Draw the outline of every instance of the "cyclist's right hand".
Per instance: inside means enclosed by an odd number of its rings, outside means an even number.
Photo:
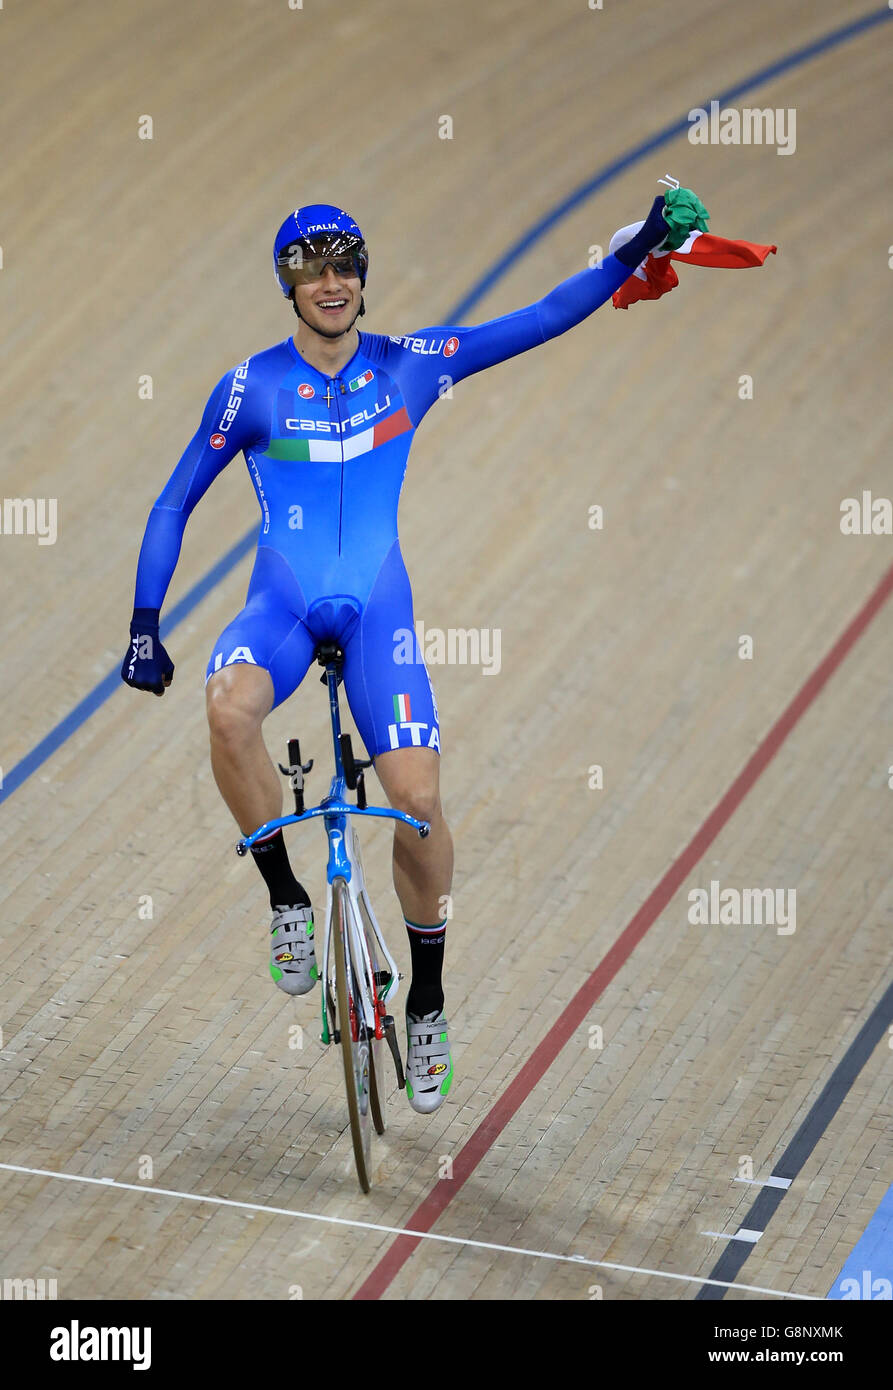
[[[121,667],[121,680],[137,689],[152,692],[162,697],[166,687],[171,684],[175,667],[159,639],[159,610],[145,609],[135,609],[130,625],[131,643]]]

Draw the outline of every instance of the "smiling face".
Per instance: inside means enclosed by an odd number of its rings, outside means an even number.
[[[326,263],[320,277],[307,283],[295,284],[292,293],[301,319],[311,328],[323,336],[331,338],[338,337],[349,331],[360,312],[362,293],[360,280],[352,266],[349,274],[339,273],[331,263]]]

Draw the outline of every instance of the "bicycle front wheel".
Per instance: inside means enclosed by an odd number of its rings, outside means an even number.
[[[384,1039],[377,1039],[373,1033],[370,1039],[370,1100],[373,1124],[377,1135],[384,1134],[386,1126],[386,1061],[388,1046]],[[358,903],[361,926],[365,939],[376,992],[376,1007],[383,980],[390,977],[383,962],[379,961],[377,941],[364,899],[360,896]]]
[[[347,887],[344,879],[336,879],[333,885],[333,916],[332,949],[334,957],[335,991],[338,1029],[342,1055],[351,1135],[359,1184],[364,1194],[370,1190],[372,1117],[371,1110],[371,1089],[370,1040],[361,1002],[359,985],[350,947],[349,920],[350,908]]]

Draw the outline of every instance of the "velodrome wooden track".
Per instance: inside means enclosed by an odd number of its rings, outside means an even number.
[[[177,677],[163,701],[116,687],[3,805],[0,971],[0,1272],[57,1278],[61,1297],[164,1299],[324,1299],[590,1299],[694,1299],[728,1242],[761,1189],[736,1181],[742,1154],[765,1180],[889,984],[893,611],[881,602],[751,785],[738,789],[716,835],[650,909],[648,900],[891,567],[891,537],[841,535],[842,498],[889,495],[890,211],[889,69],[893,26],[882,24],[800,62],[743,94],[737,104],[797,109],[797,150],[689,144],[682,134],[629,165],[537,240],[467,317],[478,322],[533,300],[586,263],[590,246],[645,212],[665,171],[702,193],[717,233],[779,244],[765,269],[736,274],[680,268],[681,287],[662,302],[600,313],[561,339],[467,383],[430,415],[412,454],[400,516],[404,551],[425,626],[501,629],[501,673],[457,665],[432,668],[444,728],[443,791],[458,857],[446,979],[457,1075],[448,1104],[426,1121],[395,1097],[368,1198],[355,1185],[337,1058],[317,1044],[317,999],[285,1000],[267,976],[265,896],[210,778],[201,681],[215,637],[243,603],[251,556],[229,569],[169,636]],[[351,208],[370,240],[367,328],[397,333],[440,321],[517,237],[594,175],[696,106],[870,10],[864,0],[580,4],[305,0],[304,8],[220,0],[7,4],[0,13],[4,95],[2,496],[58,498],[58,541],[3,534],[1,767],[8,775],[122,660],[144,519],[223,370],[294,328],[270,274],[272,233],[296,203],[330,198]],[[726,1297],[825,1296],[891,1180],[890,1052],[883,1037],[861,1066]],[[419,1228],[419,1206],[444,1198],[439,1174],[488,1116],[505,1117],[507,1088],[643,905],[654,922],[554,1050],[556,1054],[430,1225],[433,1238],[412,1248],[360,1223]],[[168,609],[256,523],[256,503],[240,460],[220,478],[190,522]],[[797,890],[797,929],[689,924],[687,892],[711,883]],[[326,766],[326,702],[312,678],[266,725],[274,753],[292,732]],[[384,830],[364,838],[370,884],[402,963],[407,964]],[[309,830],[293,859],[318,900],[323,889],[324,837]],[[188,1200],[189,1193],[338,1219],[350,1225]],[[588,528],[591,505],[604,507],[604,530]],[[738,658],[740,635],[754,637],[753,660]],[[591,765],[604,766],[604,789],[588,788]]]

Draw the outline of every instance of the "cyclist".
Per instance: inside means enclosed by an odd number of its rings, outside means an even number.
[[[567,279],[539,301],[506,316],[473,327],[435,326],[392,337],[358,331],[369,261],[364,237],[353,218],[332,204],[299,207],[281,226],[273,244],[275,277],[299,320],[296,333],[227,372],[212,391],[198,429],[150,512],[139,556],[130,646],[120,674],[130,686],[163,695],[175,668],[159,639],[159,616],[177,561],[187,519],[216,476],[239,451],[243,452],[261,509],[260,535],[245,606],[218,638],[207,666],[206,693],[213,774],[223,798],[245,837],[282,813],[282,786],[262,740],[262,721],[300,685],[320,641],[333,640],[344,650],[344,688],[354,720],[391,806],[431,824],[426,840],[399,822],[394,830],[393,875],[409,938],[412,977],[407,999],[407,1095],[415,1111],[437,1110],[450,1089],[453,1073],[441,980],[454,849],[439,797],[440,731],[434,692],[415,638],[412,597],[398,542],[397,508],[413,434],[428,409],[451,384],[566,332],[604,304],[669,233],[661,195],[637,233],[600,263]],[[270,975],[287,994],[304,995],[317,981],[311,900],[291,868],[280,829],[251,850],[268,890],[272,910]],[[406,633],[413,634],[412,660],[406,660]]]

